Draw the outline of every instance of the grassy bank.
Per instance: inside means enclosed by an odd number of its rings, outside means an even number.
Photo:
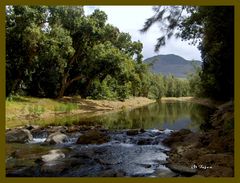
[[[61,118],[68,116],[81,115],[82,117],[86,117],[99,115],[111,111],[115,111],[120,110],[126,108],[134,108],[146,105],[156,101],[146,98],[142,97],[133,97],[125,100],[124,102],[120,101],[98,100],[81,99],[80,97],[65,97],[61,99],[56,99],[38,98],[17,96],[10,99],[11,100],[6,100],[6,128],[10,128],[27,124],[32,123],[35,121],[41,122],[43,124],[51,123],[57,119],[61,120]]]

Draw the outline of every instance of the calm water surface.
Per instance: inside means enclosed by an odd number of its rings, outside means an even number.
[[[197,131],[200,129],[200,125],[207,121],[214,110],[202,105],[185,102],[178,102],[166,103],[156,102],[143,107],[132,109],[126,109],[119,112],[113,112],[105,114],[95,117],[91,117],[79,115],[69,116],[61,118],[61,121],[56,121],[52,124],[59,125],[86,124],[87,125],[101,125],[106,128],[111,129],[119,129],[117,130],[126,129],[142,128],[147,129],[165,129],[178,130],[183,128],[187,128],[193,131]],[[91,116],[91,114],[88,115]]]

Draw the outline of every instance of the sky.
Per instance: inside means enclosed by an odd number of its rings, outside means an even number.
[[[175,54],[180,56],[188,60],[201,60],[200,53],[196,46],[191,45],[187,42],[179,39],[172,38],[166,42],[166,46],[161,47],[158,53],[154,52],[154,45],[156,44],[157,40],[161,35],[160,29],[157,24],[154,24],[147,33],[140,33],[139,29],[140,30],[143,26],[147,18],[151,17],[154,13],[152,10],[152,6],[85,6],[84,8],[86,16],[87,15],[91,14],[95,9],[99,9],[105,12],[108,16],[107,23],[111,24],[119,28],[120,32],[128,32],[131,36],[133,41],[136,41],[140,40],[143,44],[143,49],[142,53],[145,59],[159,54]]]

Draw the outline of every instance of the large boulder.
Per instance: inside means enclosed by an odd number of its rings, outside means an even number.
[[[76,143],[79,144],[102,144],[107,142],[111,139],[109,137],[106,133],[101,132],[97,130],[92,130],[85,133],[85,134],[80,136],[77,141]]]
[[[6,142],[9,143],[23,143],[28,142],[33,140],[33,137],[29,130],[25,129],[12,129],[14,130],[7,131],[6,134]]]
[[[51,134],[50,134],[45,141],[45,143],[50,144],[61,144],[68,141],[68,136],[60,132],[56,132]]]

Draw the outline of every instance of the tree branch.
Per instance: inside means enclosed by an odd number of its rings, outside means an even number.
[[[68,84],[69,85],[75,81],[80,80],[82,77],[82,75],[78,75],[80,76],[77,76],[69,81]]]

